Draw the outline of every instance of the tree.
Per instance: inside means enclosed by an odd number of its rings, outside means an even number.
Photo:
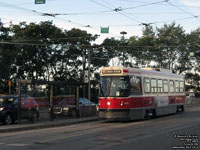
[[[155,48],[155,32],[153,31],[153,27],[149,25],[150,26],[145,26],[143,29],[143,34],[140,38],[132,36],[129,40],[129,44],[131,47],[130,51],[129,49],[129,54],[133,57],[136,62],[136,65],[140,67],[145,67],[150,66],[150,62],[155,59],[154,58],[156,53]]]
[[[67,69],[70,74],[70,79],[74,79],[75,78],[80,82],[82,82],[83,72],[86,68],[86,62],[88,62],[88,51],[91,50],[92,46],[91,47],[91,42],[96,40],[98,36],[97,35],[93,35],[79,29],[75,29],[75,28],[71,30],[66,32],[67,38],[65,45],[66,48],[64,50],[65,60],[64,60],[67,65],[66,64]],[[91,63],[94,67],[95,66],[95,62],[91,61]]]
[[[117,57],[120,56],[119,47],[120,49],[120,41],[115,39],[116,38],[108,38],[106,39],[105,39],[101,45],[102,49],[99,50],[99,54],[100,58],[103,58],[100,60],[101,66],[108,66],[109,63],[112,59]]]
[[[27,24],[23,22],[18,25],[13,25],[12,28],[13,36],[13,40],[18,42],[17,48],[18,52],[16,58],[16,73],[17,73],[15,78],[28,79],[36,80],[41,79],[50,80],[51,75],[50,74],[50,68],[52,65],[52,55],[54,54],[54,50],[58,47],[51,41],[54,41],[58,36],[58,38],[62,38],[64,34],[63,35],[62,30],[53,25],[52,22],[42,22],[38,24],[33,23]]]
[[[10,34],[10,28],[5,27],[1,26],[0,29],[0,41],[2,41],[2,43],[0,45],[0,64],[1,68],[0,77],[0,93],[8,93],[8,80],[12,80],[13,76],[14,73],[15,75],[15,70],[13,70],[14,65],[12,64],[16,63],[14,61],[15,56],[16,58],[16,50],[15,45],[7,43],[9,41],[13,38],[12,37]]]
[[[16,78],[29,79],[38,79],[64,81],[80,80],[81,76],[80,72],[81,72],[80,66],[83,64],[86,65],[81,59],[86,53],[87,49],[91,46],[91,42],[95,40],[98,37],[87,33],[86,31],[82,31],[78,29],[73,29],[68,31],[62,30],[54,25],[52,22],[46,21],[48,22],[42,22],[39,24],[32,23],[28,24],[24,23],[20,23],[19,25],[15,25],[11,28],[14,35],[13,40],[17,41],[21,44],[17,46],[18,53],[16,59]]]
[[[185,60],[185,62],[188,62],[187,68],[189,69],[187,70],[192,70],[199,73],[200,71],[200,28],[197,29],[193,31],[189,34],[187,36],[187,41],[186,45],[188,49],[187,50],[187,54],[188,60]],[[194,56],[189,56],[189,53],[192,52],[194,53]]]
[[[184,43],[185,39],[185,32],[181,26],[174,23],[167,25],[165,24],[163,27],[159,28],[157,28],[158,33],[157,36],[157,43],[156,43],[158,48],[157,51],[158,49],[157,57],[155,57],[154,61],[157,62],[159,67],[169,69],[174,69],[179,62],[177,58],[182,57],[182,52],[185,51]]]

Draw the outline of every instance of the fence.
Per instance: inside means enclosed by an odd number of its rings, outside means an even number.
[[[96,115],[96,105],[87,103],[88,104],[82,104],[82,102],[79,106],[79,87],[77,86],[71,86],[66,82],[43,81],[39,80],[19,80],[18,83],[18,117],[18,121],[20,124],[22,119],[27,119],[33,122],[40,121],[48,120],[63,119],[68,119],[74,117],[85,117],[92,116]]]

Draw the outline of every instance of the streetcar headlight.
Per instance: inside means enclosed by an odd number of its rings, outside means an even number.
[[[111,103],[109,102],[107,102],[107,104],[109,107]]]
[[[63,109],[64,111],[68,111],[70,109],[68,107],[64,107]]]
[[[2,107],[1,106],[0,111],[3,111],[4,109],[4,107]]]

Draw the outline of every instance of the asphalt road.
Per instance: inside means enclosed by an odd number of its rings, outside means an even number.
[[[186,112],[184,113],[156,118],[151,120],[126,122],[109,122],[101,121],[86,123],[65,126],[63,127],[52,128],[37,130],[26,131],[7,133],[0,133],[0,150],[32,150],[36,149],[41,150],[86,150],[97,150],[101,149],[106,150],[114,150],[112,149],[121,150],[165,150],[200,149],[200,106],[196,106],[187,108]]]

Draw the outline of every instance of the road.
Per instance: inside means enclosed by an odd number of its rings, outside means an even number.
[[[0,150],[32,150],[36,149],[41,150],[69,150],[73,149],[78,150],[97,150],[101,149],[106,150],[123,150],[169,150],[173,149],[177,150],[184,149],[200,149],[200,141],[200,106],[196,106],[192,107],[188,107],[185,113],[178,114],[161,117],[154,119],[150,120],[146,120],[122,122],[109,122],[101,121],[86,123],[65,126],[63,127],[52,128],[36,130],[15,132],[9,133],[0,133]]]

